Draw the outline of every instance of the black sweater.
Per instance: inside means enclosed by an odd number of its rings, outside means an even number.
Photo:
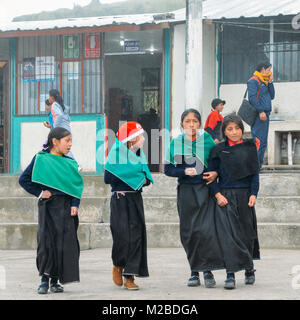
[[[212,152],[212,156],[209,162],[209,166],[211,171],[217,171],[219,177],[214,182],[209,185],[214,195],[215,195],[223,189],[228,189],[245,188],[249,189],[251,195],[258,196],[259,186],[259,173],[246,176],[246,177],[233,181],[229,176],[229,175],[226,171],[224,166],[219,156],[214,155],[214,149]],[[224,143],[222,143],[216,146],[215,149],[219,148],[223,146],[227,149],[229,146],[227,141]],[[255,162],[253,161],[258,161],[254,158],[249,160]],[[245,143],[250,144],[251,142],[250,140]],[[251,157],[250,153],[248,157],[252,158]],[[243,151],[245,152],[248,150],[246,149]]]
[[[193,163],[189,164],[185,161],[185,157],[183,156],[175,156],[178,157],[176,160],[177,165],[176,166],[170,163],[166,163],[164,166],[164,171],[165,175],[172,177],[177,177],[178,179],[178,184],[205,184],[208,182],[205,180],[203,180],[203,173],[209,171],[211,171],[210,168],[203,168],[201,164],[200,165],[204,170],[197,175],[198,176],[191,177],[187,175],[185,175],[185,169],[190,168],[196,168],[197,166],[197,161],[199,161],[195,156],[193,159]]]

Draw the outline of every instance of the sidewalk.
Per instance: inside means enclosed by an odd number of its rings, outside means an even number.
[[[218,287],[211,289],[204,288],[202,274],[201,279],[202,285],[193,289],[186,286],[189,275],[189,268],[183,248],[158,249],[148,249],[148,262],[150,278],[137,278],[136,283],[141,287],[140,291],[130,292],[113,284],[111,278],[111,268],[110,249],[99,249],[81,252],[80,263],[81,283],[65,285],[65,294],[50,294],[43,296],[37,294],[36,290],[40,281],[38,275],[35,264],[35,251],[0,251],[0,272],[5,267],[6,275],[6,289],[0,289],[0,299],[5,300],[19,299],[24,300],[51,300],[78,299],[83,300],[87,299],[96,300],[128,300],[132,299],[147,300],[171,300],[234,299],[248,300],[259,299],[266,300],[278,299],[289,300],[300,299],[300,289],[293,289],[292,280],[300,286],[300,250],[261,250],[262,260],[255,262],[256,274],[256,282],[254,286],[244,286],[244,272],[236,273],[237,285],[237,290],[228,291],[223,289],[225,274],[224,270],[214,272]],[[298,281],[292,271],[293,267],[298,265]]]

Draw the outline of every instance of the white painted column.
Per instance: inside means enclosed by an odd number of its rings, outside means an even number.
[[[290,131],[288,134],[287,143],[288,159],[288,165],[293,165],[293,161],[292,146],[292,134]]]
[[[198,110],[202,113],[203,106],[201,105],[202,93],[202,59],[203,55],[202,50],[202,40],[203,36],[202,23],[202,0],[186,0],[186,20],[187,24],[186,33],[186,58],[185,81],[185,108],[194,108]]]
[[[274,20],[270,20],[270,63],[272,64],[272,68],[274,65]]]

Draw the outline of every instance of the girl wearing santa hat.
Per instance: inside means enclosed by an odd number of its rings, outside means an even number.
[[[147,245],[146,230],[142,194],[142,187],[150,185],[153,180],[142,148],[145,140],[143,135],[144,131],[140,124],[134,121],[124,123],[119,129],[116,141],[109,154],[105,166],[105,172],[104,179],[105,183],[111,185],[112,195],[110,205],[110,225],[113,241],[112,253],[113,269],[113,280],[116,285],[122,286],[124,276],[124,288],[131,290],[137,290],[140,288],[134,282],[134,276],[139,277],[148,277],[147,254]]]

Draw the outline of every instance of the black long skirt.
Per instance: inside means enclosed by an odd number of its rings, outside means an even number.
[[[79,282],[79,259],[80,251],[79,242],[77,236],[79,221],[77,216],[73,217],[71,215],[71,198],[68,196],[52,196],[51,198],[38,200],[38,222],[37,243],[38,245],[36,262],[40,277],[41,275],[46,275],[52,278],[58,278],[60,283],[64,284],[72,282]]]
[[[147,262],[147,241],[145,221],[142,194],[137,192],[138,193],[125,193],[125,196],[114,193],[111,198],[110,209],[111,207],[110,226],[113,240],[112,253],[112,259],[114,266],[120,267],[124,268],[123,275],[134,275],[138,277],[149,277]]]
[[[225,189],[220,192],[228,199],[228,205],[221,207],[216,203],[215,217],[217,233],[224,258],[225,265],[228,272],[236,272],[241,270],[253,268],[253,259],[260,259],[259,244],[257,232],[257,224],[255,208],[250,208],[248,205],[250,194],[249,189]]]
[[[200,272],[213,270],[224,269],[225,267],[221,249],[220,249],[216,232],[214,217],[214,201],[209,194],[209,188],[203,184],[197,184],[193,185],[189,184],[182,184],[178,186],[177,193],[177,204],[180,222],[180,234],[181,242],[184,248],[192,271],[196,271]]]

